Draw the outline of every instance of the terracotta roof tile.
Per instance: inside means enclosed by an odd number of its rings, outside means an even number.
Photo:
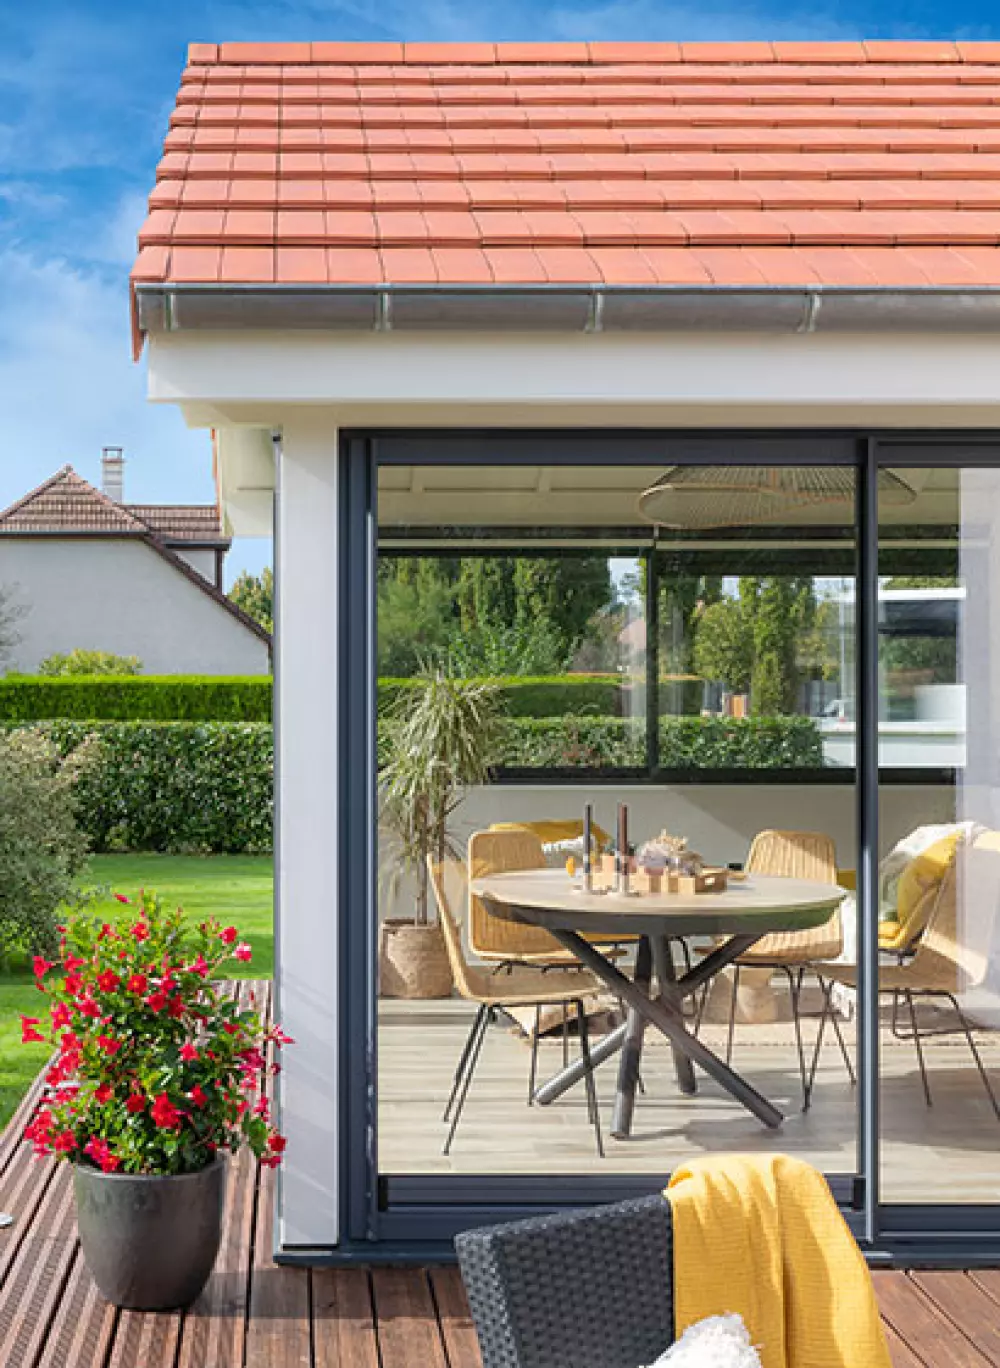
[[[1000,284],[1000,43],[863,43],[390,43],[192,44],[141,236],[134,280],[236,283],[648,283]]]
[[[117,503],[77,474],[70,465],[64,468],[0,513],[0,533],[45,533],[86,534],[105,533],[117,536],[155,537],[168,544],[174,541],[200,541],[228,545],[218,507],[213,505],[138,505]]]

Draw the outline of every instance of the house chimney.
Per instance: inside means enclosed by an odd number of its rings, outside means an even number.
[[[102,449],[101,489],[105,496],[118,503],[123,502],[123,471],[124,463],[123,448],[107,446]]]

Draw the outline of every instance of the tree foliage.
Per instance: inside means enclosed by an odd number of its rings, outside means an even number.
[[[269,632],[273,632],[274,612],[274,577],[272,567],[265,567],[258,576],[245,571],[238,576],[230,590],[228,596],[232,602],[250,617]]]

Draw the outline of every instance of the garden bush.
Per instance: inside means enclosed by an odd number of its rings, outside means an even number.
[[[43,729],[63,754],[70,752],[89,736],[97,756],[81,775],[77,788],[80,822],[95,851],[146,850],[176,852],[264,853],[272,848],[273,796],[273,732],[269,724],[203,723],[83,723],[63,720],[47,723]]]
[[[272,683],[271,677],[75,675],[48,677],[11,675],[0,679],[0,722],[32,722],[53,719],[109,720],[269,722],[271,718]]]
[[[7,957],[14,949],[36,954],[53,954],[57,944],[57,910],[76,898],[76,879],[87,857],[87,840],[76,819],[81,787],[93,771],[93,745],[82,735],[59,748],[38,731],[25,730],[0,737],[0,955]]]
[[[122,656],[100,650],[77,648],[67,653],[53,653],[38,664],[38,675],[48,677],[87,676],[135,676],[141,674],[143,664],[137,656]]]
[[[496,686],[502,710],[509,716],[546,719],[568,715],[592,714],[597,717],[613,717],[622,713],[622,698],[627,689],[617,675],[564,675],[541,677],[500,677],[489,681]],[[378,681],[379,712],[394,705],[395,699],[409,689],[420,688],[420,676],[411,678],[383,678]]]

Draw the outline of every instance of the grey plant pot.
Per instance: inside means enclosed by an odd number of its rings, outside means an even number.
[[[219,1249],[225,1189],[226,1161],[220,1156],[206,1168],[193,1174],[153,1176],[107,1173],[84,1166],[74,1166],[74,1185],[80,1241],[85,1260],[100,1292],[110,1303],[123,1308],[146,1311],[178,1309],[190,1305],[198,1296],[210,1276]]]

